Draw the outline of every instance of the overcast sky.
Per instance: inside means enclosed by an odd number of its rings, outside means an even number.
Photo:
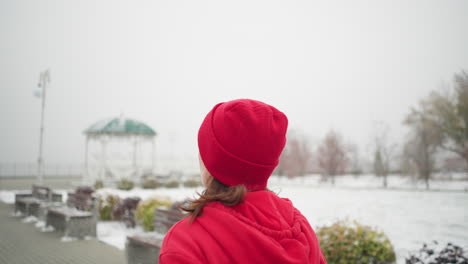
[[[196,133],[204,115],[218,102],[239,98],[252,98],[272,104],[288,115],[291,128],[301,131],[315,144],[331,129],[339,131],[347,141],[357,143],[362,153],[369,144],[374,121],[384,121],[389,125],[392,138],[401,144],[405,131],[401,123],[412,105],[444,82],[450,83],[454,73],[468,68],[468,1],[441,0],[437,1],[347,1],[259,1],[255,0],[221,1],[163,1],[27,0],[0,0],[0,162],[35,162],[37,158],[40,116],[40,100],[32,96],[32,91],[37,83],[40,71],[50,67],[52,80],[48,93],[45,120],[44,154],[46,162],[82,164],[84,155],[84,130],[94,122],[120,114],[146,122],[158,132],[157,145],[159,158],[176,153],[178,159],[196,163],[197,150]]]

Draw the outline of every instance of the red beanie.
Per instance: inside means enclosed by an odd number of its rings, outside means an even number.
[[[207,115],[198,131],[198,145],[201,158],[205,166],[212,176],[224,184],[230,186],[242,184],[250,191],[266,189],[268,179],[279,161],[279,157],[286,143],[286,133],[288,122],[287,117],[281,112],[272,106],[258,101],[247,99],[240,99],[217,104]]]

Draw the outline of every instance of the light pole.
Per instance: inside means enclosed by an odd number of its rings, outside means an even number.
[[[39,151],[38,158],[37,163],[38,161],[37,183],[41,185],[43,182],[44,171],[43,150],[43,145],[44,123],[44,117],[45,103],[47,87],[48,83],[50,83],[50,70],[48,69],[45,71],[41,72],[38,84],[38,88],[34,94],[42,99],[41,106],[41,117],[40,132]]]

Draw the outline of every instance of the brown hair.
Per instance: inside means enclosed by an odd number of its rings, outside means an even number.
[[[182,206],[181,209],[189,213],[192,222],[199,216],[201,215],[203,207],[207,205],[208,203],[217,201],[222,203],[227,206],[233,206],[241,203],[244,199],[247,190],[244,185],[231,186],[227,186],[222,183],[216,179],[212,177],[209,178],[206,189],[200,194],[198,199],[192,200],[188,202],[191,203],[187,206]]]

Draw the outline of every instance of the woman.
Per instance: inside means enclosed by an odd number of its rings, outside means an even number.
[[[280,155],[286,143],[287,117],[274,107],[258,101],[246,99],[240,99],[217,104],[206,116],[198,132],[198,141],[201,173],[203,183],[206,188],[200,196],[184,209],[190,213],[190,217],[179,222],[171,228],[164,239],[159,258],[160,263],[325,263],[317,238],[307,220],[292,204],[288,199],[283,199],[266,189],[268,179],[278,163]]]

